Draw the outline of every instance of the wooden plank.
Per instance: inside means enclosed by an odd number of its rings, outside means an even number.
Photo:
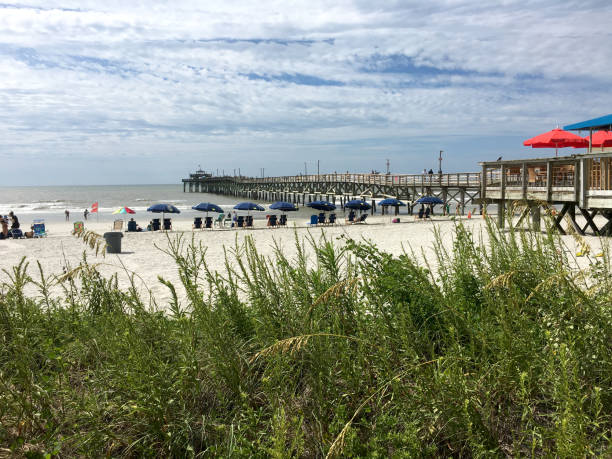
[[[584,232],[577,223],[576,221],[575,210],[575,205],[570,205],[568,209],[568,213],[569,217],[568,219],[570,226],[579,234],[584,236]]]
[[[592,227],[590,228],[594,231],[595,235],[599,235],[599,230],[595,224],[593,220],[593,219],[599,211],[596,209],[594,210],[589,214],[588,210],[581,208],[579,208],[580,211],[585,218],[586,219],[586,223],[584,227],[582,229],[582,233],[583,235],[587,227]]]
[[[525,206],[516,224],[517,227],[519,227],[522,223],[525,218],[529,215],[530,211],[530,210],[529,206]]]
[[[560,224],[561,221],[567,212],[570,206],[570,204],[569,203],[565,203],[562,208],[561,212],[557,216],[553,218],[553,222],[556,229],[563,235],[567,234]]]

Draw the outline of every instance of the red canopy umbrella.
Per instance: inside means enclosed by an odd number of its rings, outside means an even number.
[[[601,130],[593,133],[592,136],[592,140],[591,147],[601,147],[602,149],[605,147],[612,147],[612,131],[605,131]],[[584,138],[588,143],[589,139],[589,136],[587,136]]]
[[[558,156],[558,148],[570,147],[581,148],[588,147],[589,142],[581,137],[570,132],[565,131],[559,128],[557,128],[550,131],[527,140],[522,143],[526,146],[530,146],[533,148],[555,148],[556,156]]]

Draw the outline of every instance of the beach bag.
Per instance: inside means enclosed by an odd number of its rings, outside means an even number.
[[[22,238],[24,237],[22,231],[19,229],[15,228],[9,230],[9,233],[11,237],[16,239],[18,238]]]

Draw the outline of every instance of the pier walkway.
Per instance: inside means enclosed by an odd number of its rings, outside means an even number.
[[[253,177],[239,177],[227,176],[183,179],[184,192],[201,192],[240,196],[251,199],[274,201],[281,200],[299,204],[304,204],[319,199],[323,199],[336,203],[338,199],[340,204],[352,199],[359,198],[371,200],[375,206],[377,200],[392,197],[412,203],[422,196],[437,196],[444,202],[458,206],[463,213],[467,205],[474,204],[479,197],[481,184],[480,173],[424,174],[334,174],[305,175],[257,178]]]
[[[542,208],[561,234],[573,233],[584,234],[589,230],[598,235],[612,236],[612,148],[604,151],[558,157],[481,162],[482,172],[442,174],[330,174],[265,177],[212,176],[199,170],[182,181],[184,192],[202,192],[244,197],[253,200],[275,201],[280,200],[304,205],[315,200],[322,199],[342,205],[351,199],[360,198],[371,201],[374,210],[377,200],[393,197],[407,202],[410,213],[414,204],[421,196],[436,196],[465,215],[469,205],[485,206],[489,204],[496,204],[498,224],[503,227],[507,213],[520,208],[520,220],[529,219],[533,228],[539,231]]]

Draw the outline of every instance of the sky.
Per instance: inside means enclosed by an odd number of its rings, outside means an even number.
[[[522,141],[556,127],[612,113],[612,2],[606,1],[393,1],[179,1],[77,1],[35,0],[0,4],[0,185],[120,184],[176,183],[199,167],[213,171],[272,176],[315,172],[319,161],[320,172],[385,172],[387,158],[392,173],[419,173],[425,168],[437,171],[439,150],[443,150],[443,172],[478,171],[478,161],[555,155],[553,150],[524,148]]]

